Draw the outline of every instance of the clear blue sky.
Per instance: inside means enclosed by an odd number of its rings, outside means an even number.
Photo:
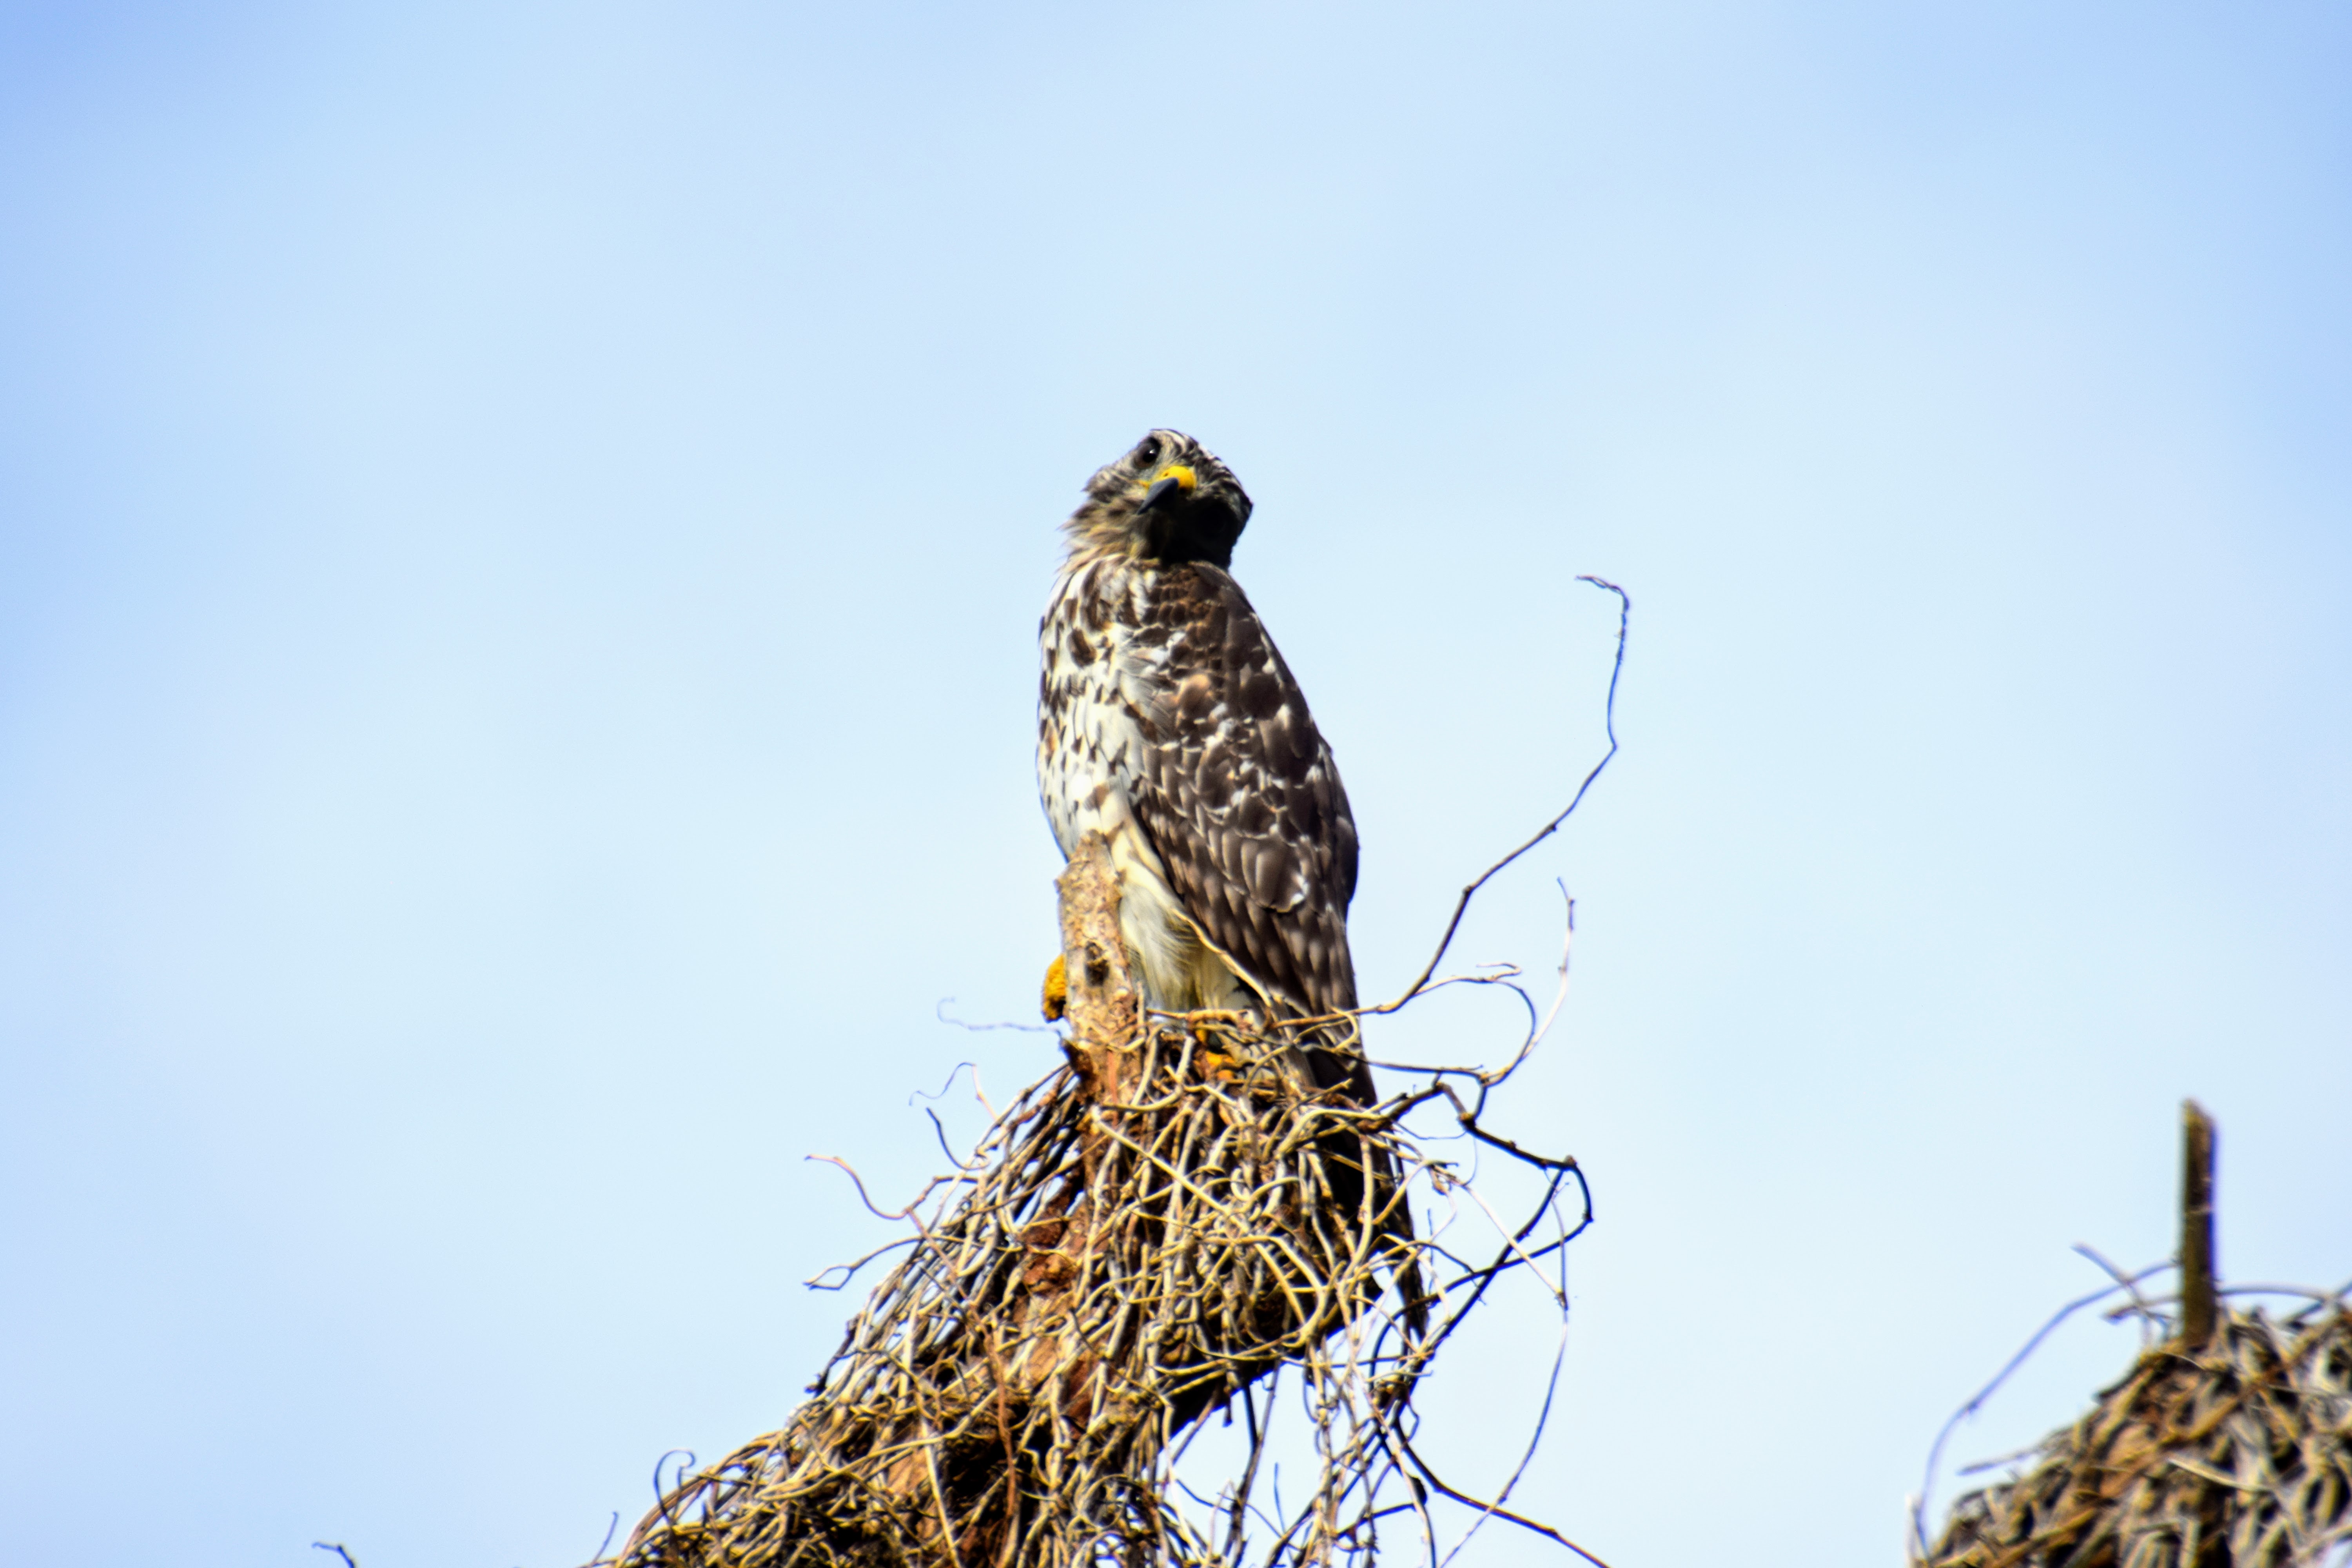
[[[1481,907],[1461,956],[1549,963],[1561,878],[1580,900],[1577,992],[1501,1123],[1590,1167],[1602,1222],[1574,1251],[1575,1328],[1555,1432],[1521,1497],[1622,1568],[1897,1562],[1903,1505],[1938,1424],[2055,1304],[2096,1282],[2073,1242],[2139,1264],[2169,1251],[2178,1100],[2200,1096],[2222,1123],[2221,1261],[2242,1279],[2352,1276],[2352,22],[2340,5],[1968,3],[1448,6],[126,5],[0,7],[0,1479],[12,1563],[318,1567],[313,1539],[348,1542],[364,1567],[564,1568],[642,1507],[664,1449],[717,1454],[780,1420],[833,1344],[845,1303],[798,1282],[880,1235],[819,1152],[902,1194],[938,1161],[910,1096],[969,1058],[1000,1095],[1049,1065],[1040,1037],[953,1031],[933,1016],[1024,1017],[1051,944],[1052,845],[1033,798],[1034,623],[1078,483],[1153,424],[1187,428],[1231,461],[1259,503],[1236,562],[1339,751],[1366,845],[1353,931],[1368,993],[1411,975],[1461,880],[1550,812],[1597,752],[1612,606],[1573,576],[1605,573],[1635,596],[1619,760],[1574,826]],[[1520,1303],[1431,1391],[1433,1441],[1467,1482],[1490,1478],[1530,1390]],[[2095,1321],[2069,1331],[1954,1452],[1995,1454],[2067,1417],[2135,1343]],[[1509,1019],[1471,999],[1391,1027],[1383,1049],[1488,1048]],[[1549,1548],[1494,1535],[1479,1562],[1547,1563]]]

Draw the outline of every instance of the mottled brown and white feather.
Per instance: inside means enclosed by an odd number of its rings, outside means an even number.
[[[1123,879],[1123,926],[1150,1005],[1165,1009],[1251,1008],[1294,1018],[1339,1012],[1357,1005],[1345,919],[1357,880],[1358,835],[1335,762],[1288,668],[1226,564],[1250,505],[1228,469],[1188,437],[1158,430],[1128,457],[1098,472],[1068,530],[1072,545],[1041,626],[1040,786],[1048,818],[1066,855],[1088,830],[1104,834]],[[1191,477],[1184,500],[1192,510],[1170,531],[1137,515],[1157,478],[1176,469]],[[1360,1059],[1344,1063],[1317,1051],[1314,1076],[1370,1104],[1373,1089]]]

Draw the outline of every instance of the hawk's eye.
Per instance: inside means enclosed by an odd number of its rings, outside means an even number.
[[[1161,442],[1156,437],[1148,438],[1136,449],[1136,460],[1139,467],[1148,468],[1157,464],[1161,453]]]

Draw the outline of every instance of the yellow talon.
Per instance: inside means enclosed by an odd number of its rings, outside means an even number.
[[[1060,1020],[1066,1014],[1068,992],[1066,966],[1063,956],[1058,954],[1051,962],[1044,982],[1042,1009],[1044,1017],[1049,1022]]]
[[[1197,1047],[1195,1060],[1203,1077],[1210,1081],[1226,1085],[1235,1080],[1240,1061],[1239,1056],[1218,1048],[1212,1042],[1224,1031],[1220,1026],[1227,1026],[1236,1020],[1238,1015],[1221,1011],[1202,1011],[1185,1015],[1187,1029]]]

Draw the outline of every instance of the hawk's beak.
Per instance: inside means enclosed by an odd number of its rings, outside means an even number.
[[[1153,510],[1175,495],[1188,495],[1196,489],[1198,482],[1195,471],[1187,465],[1170,465],[1149,489],[1136,510],[1138,517]]]

